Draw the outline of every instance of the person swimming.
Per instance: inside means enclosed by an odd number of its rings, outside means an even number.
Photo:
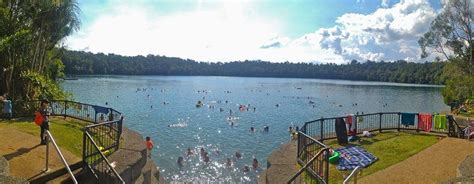
[[[245,165],[243,168],[243,172],[249,172],[250,170],[249,166]]]
[[[237,151],[235,154],[235,156],[237,159],[241,159],[242,158],[242,154],[241,153]]]
[[[259,166],[258,160],[255,158],[254,157],[252,165],[254,170],[258,170],[257,169]]]
[[[264,126],[263,131],[265,132],[269,132],[269,127],[268,126]]]
[[[227,158],[226,161],[226,166],[228,167],[232,166],[232,162],[230,158]]]
[[[210,159],[207,152],[204,152],[203,157],[203,161],[207,164],[210,160]]]
[[[191,149],[192,148],[188,148],[187,151],[187,156],[190,156],[194,154]]]
[[[253,132],[255,132],[255,128],[254,127],[250,127],[250,131]]]
[[[183,165],[184,158],[181,156],[179,156],[177,162],[177,163],[180,169],[181,168],[182,168],[184,164]]]

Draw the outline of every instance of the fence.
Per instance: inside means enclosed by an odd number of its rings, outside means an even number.
[[[338,119],[342,119],[346,122],[351,121],[352,123],[354,134],[362,134],[364,130],[370,132],[377,131],[382,132],[386,130],[393,130],[402,131],[400,130],[424,131],[429,130],[429,132],[444,134],[451,136],[456,136],[460,135],[460,128],[459,126],[452,116],[447,116],[447,124],[446,128],[440,128],[432,125],[430,126],[424,126],[418,121],[420,114],[416,112],[413,125],[406,125],[402,124],[402,112],[384,112],[380,113],[365,114],[350,116],[327,118],[322,118],[317,120],[306,122],[299,130],[298,135],[297,160],[300,165],[305,166],[310,162],[307,161],[317,156],[318,156],[315,162],[310,164],[308,167],[302,167],[309,173],[309,177],[303,183],[308,180],[316,181],[315,183],[328,183],[328,162],[329,156],[328,147],[322,141],[336,138],[335,124]],[[289,181],[295,181],[295,178],[299,175],[298,173]],[[323,152],[320,155],[315,154]]]
[[[83,168],[91,171],[96,178],[102,183],[116,183],[123,180],[117,173],[113,167],[105,157],[118,150],[120,143],[120,138],[122,131],[123,117],[121,113],[111,108],[71,101],[57,100],[49,101],[49,108],[52,116],[60,116],[73,118],[91,123],[91,124],[83,128]],[[12,103],[13,107],[13,117],[33,117],[35,112],[40,108],[41,101],[36,100],[34,101],[16,101]]]

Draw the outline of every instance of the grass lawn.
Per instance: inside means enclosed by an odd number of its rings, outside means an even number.
[[[362,176],[366,176],[400,162],[438,142],[437,136],[424,134],[400,132],[401,133],[393,132],[385,132],[383,133],[379,133],[371,138],[363,137],[361,142],[356,142],[352,144],[361,146],[378,158],[378,160],[371,165],[362,170]],[[337,170],[335,165],[330,164],[329,174],[330,173],[329,183],[342,183],[344,172],[350,173],[347,171],[341,171]],[[332,148],[342,147],[337,144],[337,140],[324,141],[328,145]]]
[[[56,117],[50,119],[50,131],[57,143],[61,148],[61,149],[65,149],[77,156],[81,158],[82,156],[82,149],[83,133],[80,129],[88,124],[82,121],[69,118],[65,119]],[[33,118],[21,118],[23,119],[7,120],[0,120],[0,128],[13,128],[39,137],[40,131],[40,127],[33,123]]]

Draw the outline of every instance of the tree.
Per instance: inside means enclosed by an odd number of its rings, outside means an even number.
[[[8,93],[14,98],[28,100],[43,97],[53,98],[54,97],[62,98],[66,96],[58,87],[55,79],[62,75],[64,66],[59,59],[60,57],[60,51],[58,47],[63,39],[79,28],[79,23],[78,14],[79,10],[75,0],[43,0],[39,1],[33,0],[0,0],[0,64],[4,69],[0,86],[0,93]],[[40,86],[50,86],[54,86],[50,88],[43,88]],[[50,94],[45,96],[40,95]]]
[[[443,95],[445,103],[449,104],[455,101],[463,101],[474,97],[474,33],[472,28],[474,16],[474,2],[467,0],[449,0],[444,6],[442,11],[431,24],[428,32],[421,37],[418,42],[422,50],[421,58],[426,58],[430,53],[431,49],[445,57],[448,63],[443,70],[443,77],[446,82],[446,86],[443,90]]]

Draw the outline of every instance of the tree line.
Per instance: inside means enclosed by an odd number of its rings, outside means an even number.
[[[242,61],[210,63],[172,57],[151,55],[145,56],[123,56],[112,54],[107,55],[102,53],[94,54],[89,52],[79,51],[64,51],[62,57],[65,67],[65,73],[74,75],[81,74],[87,75],[91,74],[98,75],[187,75],[210,76],[230,76],[253,77],[272,77],[305,78],[335,79],[408,83],[429,84],[442,84],[441,72],[444,66],[444,62],[431,62],[419,63],[407,62],[403,60],[392,62],[386,62],[382,61],[378,62],[371,61],[359,62],[355,60],[347,64],[339,65],[335,64],[291,63],[287,62],[283,63],[274,63],[263,61]]]

